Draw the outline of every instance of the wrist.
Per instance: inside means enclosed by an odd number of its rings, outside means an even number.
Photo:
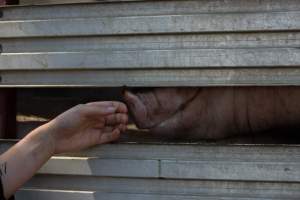
[[[50,156],[54,155],[55,149],[55,140],[48,124],[48,123],[45,124],[37,128],[31,132],[24,138],[32,147],[39,146],[43,147],[42,150],[46,152],[43,152],[50,155],[48,156]]]

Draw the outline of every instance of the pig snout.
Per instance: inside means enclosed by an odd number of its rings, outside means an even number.
[[[125,101],[127,104],[132,115],[134,121],[138,128],[145,129],[149,129],[151,133],[164,137],[168,137],[175,138],[183,136],[179,133],[187,119],[182,119],[181,113],[185,108],[197,95],[200,89],[198,88],[156,88],[149,90],[125,91],[124,96]]]

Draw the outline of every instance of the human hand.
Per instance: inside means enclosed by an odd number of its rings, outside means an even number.
[[[118,102],[106,101],[108,102],[94,102],[86,104],[78,105],[63,113],[48,123],[44,125],[50,134],[53,140],[54,152],[55,154],[60,153],[80,150],[97,144],[101,144],[113,141],[119,138],[121,132],[126,130],[126,126],[128,121],[127,108],[125,104]]]

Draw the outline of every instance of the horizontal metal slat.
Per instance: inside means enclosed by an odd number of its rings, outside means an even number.
[[[178,33],[196,33],[219,32],[242,32],[265,31],[295,31],[300,30],[300,11],[291,11],[292,12],[248,13],[205,14],[195,15],[176,15],[154,16],[122,17],[90,18],[76,18],[52,20],[4,21],[0,21],[0,38],[29,37],[41,37],[91,35],[116,35],[139,34],[155,34]]]
[[[3,8],[4,15],[0,24],[0,35],[3,52],[0,59],[0,68],[7,70],[17,70],[32,69],[36,70],[63,69],[77,69],[72,71],[44,72],[2,72],[2,87],[7,86],[79,86],[191,86],[234,85],[300,85],[297,75],[299,43],[297,32],[300,26],[299,4],[295,0],[283,1],[223,1],[191,1],[166,1],[162,2],[150,1],[114,3],[72,5],[42,6]],[[185,68],[187,71],[177,70],[168,75],[166,68]],[[224,69],[204,69],[199,72],[192,68],[228,68],[226,73]],[[103,76],[98,73],[94,74],[92,69],[110,69],[102,71]],[[273,67],[278,68],[269,71],[266,67]],[[148,70],[151,68],[161,68],[164,70]],[[261,68],[250,71],[250,67]],[[122,69],[139,69],[136,71],[130,70],[118,70]],[[20,73],[24,74],[24,79],[20,79]],[[233,67],[243,67],[235,71]],[[78,74],[78,80],[72,77]],[[109,71],[114,68],[119,71]],[[9,52],[18,54],[4,54]],[[111,11],[117,9],[117,13]],[[25,52],[34,54],[22,54]]]
[[[123,86],[142,87],[152,87],[201,86],[255,86],[264,85],[268,86],[285,85],[300,85],[300,69],[284,67],[285,68],[261,68],[259,69],[255,68],[249,69],[245,68],[227,69],[172,69],[166,70],[168,69],[122,70],[50,70],[30,71],[26,70],[14,71],[0,71],[1,81],[0,87],[88,87],[119,87]]]
[[[15,198],[17,200],[41,200],[39,199],[48,200],[95,200],[95,192],[91,191],[73,191],[53,190],[21,190],[16,193]]]
[[[67,18],[96,17],[128,16],[139,16],[162,15],[171,15],[178,14],[182,15],[206,13],[245,12],[258,12],[281,11],[293,11],[300,10],[300,6],[298,0],[266,0],[262,1],[258,0],[253,0],[249,1],[245,0],[232,0],[228,1],[218,0],[210,1],[212,0],[203,0],[199,1],[195,0],[168,0],[160,1],[142,0],[138,1],[134,0],[117,0],[112,3],[102,3],[110,1],[96,1],[100,3],[87,4],[89,3],[81,4],[55,5],[39,6],[25,6],[2,8],[3,12],[3,16],[2,20],[15,20],[20,19],[24,20],[29,19],[44,19]],[[63,1],[48,0],[49,3],[54,2],[58,3]],[[36,2],[46,2],[45,0],[37,0]],[[69,3],[77,3],[73,0],[69,0]],[[84,0],[75,0],[79,2]],[[85,0],[91,2],[93,0]]]
[[[175,145],[164,145],[159,148],[159,145],[108,145],[98,148],[98,157],[54,157],[38,172],[41,174],[64,175],[64,176],[75,175],[113,177],[150,178],[154,179],[159,178],[169,179],[200,180],[249,181],[261,181],[290,182],[297,183],[300,179],[299,146],[268,146],[264,147],[256,146],[219,146]],[[114,157],[108,152],[113,146],[117,150]],[[122,155],[119,153],[126,148]],[[137,151],[136,147],[140,147],[140,151]],[[93,153],[89,155],[96,156]]]
[[[298,182],[300,179],[300,166],[298,148],[279,148],[273,147],[273,154],[271,153],[272,147],[268,148],[252,147],[232,147],[227,148],[223,146],[216,149],[212,147],[200,147],[194,146],[190,148],[189,146],[183,146],[181,154],[187,156],[180,159],[180,153],[175,157],[172,153],[180,151],[171,148],[180,147],[170,145],[168,151],[161,148],[156,149],[156,156],[160,155],[160,158],[153,158],[149,161],[144,157],[133,161],[128,153],[127,160],[119,159],[97,159],[85,159],[73,157],[69,159],[65,157],[58,157],[50,160],[48,165],[41,169],[41,173],[60,174],[92,175],[95,176],[100,175],[107,176],[145,177],[175,179],[192,179],[209,180],[262,181],[273,181]],[[148,149],[153,155],[154,147],[145,145],[140,147]],[[163,156],[164,152],[168,152],[172,159]],[[194,157],[187,152],[194,152]],[[201,148],[203,153],[197,153]],[[288,157],[292,152],[292,156]],[[130,169],[128,173],[126,169]],[[104,170],[100,167],[103,166]]]
[[[148,177],[157,178],[159,175],[159,162],[156,160],[135,160],[123,159],[125,160],[117,159],[108,159],[86,158],[62,157],[53,157],[39,170],[38,174],[52,174],[75,175],[87,175],[98,176],[137,177]]]
[[[79,157],[96,157],[100,158],[123,159],[128,158],[132,159],[171,160],[191,160],[214,161],[237,161],[260,162],[264,161],[275,162],[279,161],[284,162],[300,162],[300,145],[213,145],[215,144],[208,145],[206,144],[186,143],[184,144],[163,144],[165,145],[157,144],[124,144],[100,145],[85,151],[64,154],[64,156]]]
[[[165,195],[157,194],[153,195],[141,194],[116,193],[106,193],[90,191],[80,191],[46,190],[22,190],[17,193],[16,198],[18,200],[29,200],[34,199],[34,200],[38,199],[49,200],[83,200],[81,199],[88,200],[102,200],[106,199],[113,200],[122,200],[126,199],[135,200],[158,200],[156,199],[165,200],[180,200],[184,199],[189,200],[215,200],[219,199],[230,200],[236,200],[240,199],[247,200],[272,200],[269,198],[254,198],[256,197],[251,198],[245,197],[246,198],[236,197],[229,197],[215,196],[203,195],[199,196],[193,195]],[[295,197],[290,199],[296,199]]]
[[[296,32],[279,32],[275,33],[253,33],[233,34],[229,33],[223,34],[193,34],[171,35],[157,35],[125,36],[120,36],[116,37],[112,36],[98,37],[69,37],[27,38],[5,39],[0,39],[0,43],[2,46],[2,53],[17,53],[46,52],[82,52],[105,51],[133,51],[156,50],[173,50],[196,49],[219,49],[264,48],[298,48],[300,45],[300,33]]]
[[[78,3],[85,3],[102,2],[114,2],[131,1],[139,1],[137,0],[19,0],[19,4],[22,5],[43,5],[60,4],[68,4],[73,3],[71,4]]]
[[[32,189],[71,190],[111,192],[116,193],[147,194],[176,195],[187,195],[204,196],[208,195],[218,197],[260,198],[291,199],[296,198],[300,196],[300,183],[273,182],[225,181],[186,180],[180,179],[175,180],[167,179],[146,179],[124,178],[114,178],[90,176],[68,176],[38,175],[26,184],[24,188],[27,189]]]
[[[285,162],[300,163],[300,145],[246,145],[248,144],[240,145],[219,145],[203,143],[172,143],[170,144],[166,143],[164,144],[113,144],[99,145],[83,151],[57,155],[57,157],[84,158],[93,158],[119,160],[129,159],[132,160],[170,160],[217,161],[229,161],[236,162],[234,161],[263,162]],[[0,149],[1,153],[14,145],[17,140],[0,140]]]
[[[222,180],[238,180],[261,181],[290,181],[292,182],[300,180],[300,163],[287,163],[278,161],[278,162],[228,162],[224,161],[220,162],[209,161],[211,162],[203,161],[161,161],[161,177],[165,178],[184,179],[199,179]]]
[[[137,51],[105,51],[95,52],[63,53],[44,53],[22,54],[4,54],[0,55],[0,70],[48,70],[87,69],[140,69],[163,68],[161,69],[176,68],[186,69],[195,68],[226,67],[230,68],[237,67],[286,67],[300,67],[300,48],[261,48],[259,49],[198,49],[176,50],[159,50]]]

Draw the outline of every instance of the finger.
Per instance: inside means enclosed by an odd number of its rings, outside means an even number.
[[[123,124],[120,124],[118,127],[118,128],[121,132],[125,132],[127,129],[127,125]]]
[[[90,122],[94,124],[90,126],[94,127],[92,128],[99,129],[103,129],[105,126],[105,120],[102,116],[100,119],[93,121],[95,122]]]
[[[102,133],[99,140],[99,144],[101,144],[111,142],[116,140],[120,137],[120,133],[119,129],[115,129],[111,132]]]
[[[102,132],[106,133],[111,132],[116,128],[112,126],[107,126],[103,128],[102,131]]]
[[[111,132],[115,130],[115,129],[119,129],[120,132],[125,132],[127,130],[127,126],[123,124],[119,124],[115,126],[107,126],[103,128],[101,128],[101,131],[104,133]]]
[[[125,104],[121,102],[115,102],[114,105],[115,106],[117,107],[117,112],[124,113],[128,113],[128,109],[126,105],[127,104]]]
[[[101,101],[97,102],[92,102],[85,104],[88,105],[100,107],[107,106],[111,106],[116,108],[116,112],[123,113],[127,113],[128,111],[127,107],[124,103],[116,101]]]
[[[118,114],[112,114],[105,117],[105,124],[108,125],[124,124],[127,124],[128,122],[128,115],[126,114],[116,113]]]
[[[79,110],[78,110],[81,115],[88,117],[98,118],[100,120],[104,120],[103,117],[104,116],[112,114],[116,112],[116,107],[110,106],[105,106],[99,107],[86,105],[82,105],[78,107]]]

